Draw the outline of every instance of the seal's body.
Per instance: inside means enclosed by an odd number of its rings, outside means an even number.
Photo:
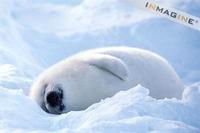
[[[179,78],[173,69],[166,60],[159,56],[151,52],[144,50],[136,48],[124,47],[112,47],[106,48],[96,49],[80,53],[70,57],[54,65],[48,69],[43,72],[38,78],[32,86],[30,96],[47,112],[57,114],[68,112],[74,110],[80,110],[85,109],[91,105],[107,97],[113,96],[116,92],[128,89],[140,84],[150,90],[150,95],[155,98],[181,98],[183,86]]]

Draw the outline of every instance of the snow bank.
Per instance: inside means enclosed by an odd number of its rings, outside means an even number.
[[[182,133],[196,133],[200,132],[200,83],[197,83],[187,88],[184,92],[182,100],[172,99],[167,99],[157,100],[149,96],[149,90],[139,85],[127,91],[123,91],[118,93],[114,96],[106,99],[89,107],[88,109],[81,111],[70,112],[66,114],[58,115],[54,115],[48,114],[41,110],[40,107],[25,95],[24,95],[22,90],[11,90],[3,88],[0,88],[0,107],[1,105],[0,114],[0,132],[44,132],[92,132],[130,132],[145,133],[149,132],[154,133],[160,132],[175,133],[179,132]]]
[[[14,65],[8,64],[3,64],[1,65],[0,66],[0,86],[12,89],[17,89],[21,87],[26,91],[26,95],[27,94],[29,90],[28,90],[24,88],[29,88],[27,87],[31,85],[32,80],[27,77],[24,77],[20,75],[17,69]]]

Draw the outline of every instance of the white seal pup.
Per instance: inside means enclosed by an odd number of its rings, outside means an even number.
[[[103,48],[91,50],[77,54],[66,59],[54,65],[43,72],[39,76],[32,86],[30,94],[31,98],[35,100],[41,107],[41,108],[47,112],[55,114],[59,114],[75,110],[81,110],[85,109],[94,103],[98,102],[102,99],[113,96],[117,92],[122,90],[126,90],[140,84],[150,90],[150,96],[157,98],[181,98],[183,86],[179,78],[174,70],[165,59],[151,52],[144,50],[136,48],[124,47],[111,47],[107,48]]]

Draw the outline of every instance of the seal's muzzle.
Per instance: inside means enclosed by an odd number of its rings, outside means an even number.
[[[64,106],[62,102],[63,96],[63,91],[61,87],[56,85],[57,86],[52,86],[48,85],[48,87],[46,89],[46,93],[44,97],[45,105],[48,113],[59,114],[61,114],[64,108]]]
[[[46,98],[47,102],[51,107],[55,107],[59,105],[61,105],[62,100],[60,95],[59,92],[55,91],[50,92],[48,93]]]

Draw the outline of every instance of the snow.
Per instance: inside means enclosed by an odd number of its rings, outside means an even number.
[[[61,0],[55,1],[51,0],[47,1],[39,0],[1,0],[0,5],[0,108],[0,132],[4,133],[16,132],[20,133],[35,132],[87,132],[117,132],[156,133],[160,132],[165,133],[200,133],[200,61],[196,60],[200,58],[200,49],[199,45],[200,39],[200,32],[196,31],[184,26],[176,24],[135,8],[120,0],[73,0],[65,1]],[[182,100],[172,99],[164,99],[158,100],[149,96],[148,88],[145,88],[139,85],[126,91],[117,93],[115,96],[106,99],[89,107],[88,109],[81,111],[70,112],[66,114],[58,115],[53,115],[45,113],[38,105],[27,96],[31,84],[38,74],[44,69],[66,57],[80,51],[92,48],[110,46],[121,46],[125,44],[127,46],[144,48],[156,52],[168,60],[179,74],[181,78],[187,86],[184,92]],[[163,4],[168,4],[174,8],[190,13],[199,17],[200,3],[198,0],[181,0],[177,1],[167,0]]]
[[[0,89],[0,98],[1,96],[0,106],[3,107],[0,111],[0,132],[48,132],[65,132],[67,131],[74,132],[130,132],[145,133],[149,132],[153,133],[160,132],[175,133],[179,132],[184,133],[196,133],[200,132],[200,86],[200,82],[187,88],[184,92],[183,100],[171,99],[165,99],[157,100],[149,96],[149,90],[139,85],[126,91],[122,91],[113,96],[91,106],[87,109],[82,111],[75,111],[60,115],[54,115],[45,113],[40,107],[28,97],[24,94],[22,90],[10,90],[3,88]]]

